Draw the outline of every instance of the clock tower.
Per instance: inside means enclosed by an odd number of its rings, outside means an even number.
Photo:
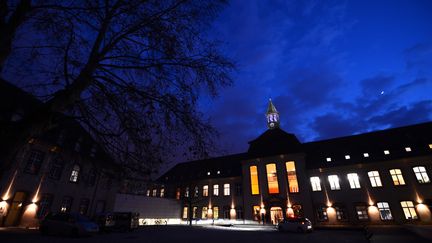
[[[271,100],[270,98],[269,101],[268,108],[266,113],[267,123],[268,128],[271,129],[278,128],[280,124],[279,117],[279,113],[276,109]]]

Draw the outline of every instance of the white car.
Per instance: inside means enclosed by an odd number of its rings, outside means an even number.
[[[312,224],[310,220],[306,218],[288,218],[281,221],[278,225],[278,230],[281,232],[287,231],[304,233],[305,232],[311,232],[313,229]]]

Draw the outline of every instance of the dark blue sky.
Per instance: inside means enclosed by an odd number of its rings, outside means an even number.
[[[233,0],[221,14],[211,29],[211,33],[224,43],[225,52],[236,61],[238,69],[234,76],[235,82],[233,86],[223,90],[216,100],[201,100],[201,110],[208,115],[220,134],[217,147],[225,153],[245,152],[248,147],[247,142],[255,138],[266,129],[264,112],[271,97],[280,113],[283,130],[296,134],[302,142],[324,139],[428,121],[432,120],[432,1],[397,0],[379,1],[257,1]]]

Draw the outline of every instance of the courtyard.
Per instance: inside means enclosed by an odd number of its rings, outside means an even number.
[[[88,237],[72,238],[60,236],[43,236],[36,230],[28,230],[17,228],[0,228],[0,242],[42,242],[46,243],[55,242],[90,242],[94,243],[127,242],[139,242],[164,243],[181,242],[232,243],[236,242],[249,243],[267,242],[265,243],[311,242],[327,243],[334,242],[351,242],[368,243],[363,231],[359,230],[337,229],[318,229],[311,233],[304,234],[296,233],[282,233],[278,232],[272,227],[256,227],[238,226],[234,227],[220,226],[146,226],[133,232],[119,233],[103,233]],[[370,229],[374,233],[369,242],[390,242],[394,243],[403,242],[408,242],[425,243],[430,241],[415,235],[404,229],[399,227],[385,227]]]

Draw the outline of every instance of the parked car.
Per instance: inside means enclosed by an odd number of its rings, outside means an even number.
[[[112,212],[108,213],[100,214],[97,218],[97,222],[102,232],[103,231],[130,231],[135,229],[138,228],[139,224],[139,213],[133,212]]]
[[[300,232],[311,232],[313,229],[311,221],[309,219],[301,217],[297,217],[299,218],[289,218],[285,219],[278,224],[278,230],[281,232],[285,231]]]
[[[96,223],[91,221],[83,215],[70,213],[49,213],[40,223],[39,229],[42,234],[46,234],[67,235],[74,237],[86,235],[90,235],[99,231],[99,227]]]

